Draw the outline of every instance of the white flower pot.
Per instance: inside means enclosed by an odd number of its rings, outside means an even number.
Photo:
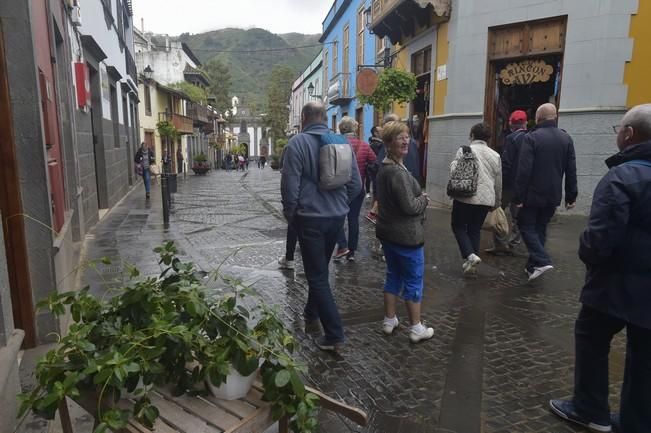
[[[218,387],[214,386],[209,379],[206,380],[206,384],[213,395],[217,398],[227,400],[234,400],[245,397],[248,393],[252,386],[257,374],[257,370],[250,375],[245,377],[240,374],[231,366],[229,375],[227,377],[225,382]]]

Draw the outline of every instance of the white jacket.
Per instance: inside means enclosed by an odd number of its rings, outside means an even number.
[[[481,140],[475,140],[470,143],[471,149],[476,156],[478,163],[478,181],[477,192],[474,196],[465,198],[456,198],[454,199],[464,203],[476,205],[483,205],[493,207],[501,206],[502,182],[502,174],[501,159],[499,154],[488,146],[486,142]],[[455,158],[450,165],[451,173],[456,166],[457,160],[462,154],[462,148],[459,148]]]

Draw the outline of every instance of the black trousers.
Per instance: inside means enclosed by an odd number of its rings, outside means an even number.
[[[467,204],[454,199],[451,218],[451,226],[459,247],[463,259],[465,259],[471,254],[478,254],[480,246],[480,236],[482,226],[490,209],[490,206]]]

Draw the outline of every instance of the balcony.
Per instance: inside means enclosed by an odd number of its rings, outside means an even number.
[[[159,115],[159,121],[170,121],[177,130],[179,134],[194,134],[193,123],[192,118],[174,113],[162,112]]]
[[[355,96],[351,88],[350,79],[351,73],[338,73],[330,82],[327,95],[329,105],[347,105]]]
[[[370,28],[372,32],[382,39],[387,35],[393,44],[398,43],[405,37],[414,36],[418,27],[427,27],[448,21],[451,13],[451,0],[372,0],[372,16]]]
[[[189,102],[187,106],[188,115],[193,121],[196,126],[202,126],[205,124],[210,122],[209,117],[209,113],[207,107],[193,102]]]
[[[226,142],[226,138],[224,134],[213,134],[208,137],[208,141],[209,145],[215,148],[219,149],[223,149],[224,146]]]

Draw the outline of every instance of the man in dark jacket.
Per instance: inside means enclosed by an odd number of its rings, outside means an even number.
[[[530,282],[553,268],[550,256],[545,250],[546,232],[548,224],[561,202],[563,177],[565,177],[565,204],[568,209],[574,207],[577,196],[576,162],[573,141],[567,133],[557,127],[557,114],[555,105],[547,103],[540,106],[536,113],[536,127],[526,135],[521,146],[514,188],[515,192],[514,202],[519,209],[518,224],[521,235],[529,251],[529,258],[526,268]]]
[[[305,272],[309,287],[307,303],[304,310],[306,328],[314,329],[314,325],[320,320],[324,330],[324,336],[317,341],[317,345],[321,350],[337,351],[344,339],[342,322],[329,285],[329,263],[334,250],[338,234],[349,211],[349,203],[361,193],[362,187],[358,166],[355,157],[351,159],[352,176],[347,184],[338,188],[326,190],[319,188],[319,154],[321,146],[320,135],[329,134],[325,107],[319,102],[309,102],[303,107],[301,115],[302,132],[291,138],[284,151],[281,181],[281,194],[284,214],[290,224],[293,224],[298,235]]]
[[[651,103],[632,108],[615,128],[619,153],[605,160],[610,171],[602,178],[595,191],[588,226],[581,237],[579,255],[587,268],[586,281],[581,294],[582,307],[575,325],[575,386],[573,400],[550,400],[551,409],[561,417],[582,425],[591,426],[596,431],[611,431],[611,422],[616,432],[639,433],[651,431],[651,158]],[[608,404],[609,388],[608,359],[612,337],[626,327],[627,349],[619,415],[610,415]]]
[[[516,222],[519,209],[513,201],[515,180],[518,166],[520,149],[527,132],[527,113],[521,110],[515,110],[511,115],[509,119],[509,125],[511,133],[506,136],[501,155],[502,169],[502,198],[501,207],[509,217],[509,228],[510,233],[503,235],[494,234],[494,246],[485,251],[490,254],[512,254],[512,247],[520,243],[520,236]]]

